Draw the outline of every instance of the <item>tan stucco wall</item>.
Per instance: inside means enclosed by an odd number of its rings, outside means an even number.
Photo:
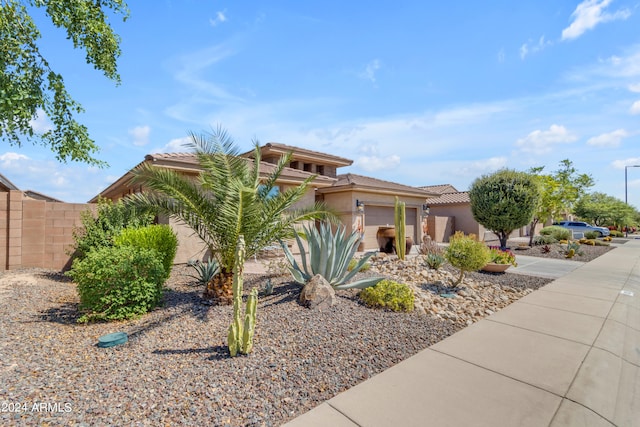
[[[430,206],[430,216],[441,217],[455,217],[454,228],[453,232],[457,231],[461,231],[467,234],[475,234],[478,238],[482,239],[485,234],[485,230],[483,226],[476,222],[472,214],[469,204],[462,204],[458,205]],[[438,241],[448,241],[448,236],[442,236],[442,240],[438,240],[438,236],[431,236]]]
[[[377,229],[380,224],[372,224],[367,222],[367,210],[382,208],[388,210],[388,221],[386,221],[390,226],[394,226],[394,212],[395,196],[382,194],[371,193],[355,189],[352,191],[348,191],[324,194],[324,200],[327,205],[336,210],[343,224],[351,231],[359,216],[364,219],[364,245],[361,249],[368,251],[379,249],[376,237]],[[400,201],[406,202],[406,234],[411,237],[416,243],[422,239],[421,217],[422,209],[425,199],[421,197],[399,197]],[[357,199],[364,204],[364,214],[358,214],[356,206]]]
[[[58,270],[69,268],[71,259],[70,250],[74,244],[73,233],[74,228],[82,225],[81,218],[81,213],[89,209],[94,209],[96,205],[55,202],[50,202],[30,199],[19,191],[0,192],[0,270],[9,270],[28,267],[48,268]]]

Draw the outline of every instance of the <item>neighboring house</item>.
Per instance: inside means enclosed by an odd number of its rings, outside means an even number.
[[[263,175],[270,173],[280,158],[288,152],[292,153],[291,162],[283,171],[277,183],[282,192],[289,186],[296,186],[311,175],[317,175],[311,185],[311,189],[298,204],[306,205],[322,200],[337,213],[348,230],[359,229],[364,232],[364,243],[359,249],[370,250],[378,249],[376,238],[377,228],[382,225],[394,225],[394,205],[396,196],[406,203],[407,235],[419,242],[422,238],[423,206],[427,198],[438,194],[421,189],[354,174],[338,174],[338,168],[352,165],[352,160],[320,152],[272,142],[261,146],[261,160],[260,170]],[[150,163],[158,167],[166,167],[195,177],[200,171],[196,156],[191,153],[148,154],[142,163]],[[170,223],[178,234],[180,243],[175,263],[184,263],[191,259],[201,259],[204,255],[203,245],[188,228],[161,218],[161,222]],[[133,175],[130,170],[89,202],[96,202],[100,197],[117,200],[126,195],[145,190],[140,186],[132,186],[130,182]],[[240,155],[252,159],[253,150]],[[357,202],[363,204],[363,208],[358,209]]]
[[[481,240],[485,241],[498,239],[496,235],[477,222],[473,216],[471,209],[471,205],[468,191],[461,192],[449,184],[426,186],[419,187],[423,190],[438,193],[438,196],[427,200],[427,204],[429,205],[428,232],[431,238],[437,242],[448,242],[450,236],[457,231],[461,231],[467,234],[474,234]],[[514,231],[510,237],[522,237],[528,235],[528,227],[526,226]]]
[[[437,242],[448,242],[450,236],[457,231],[461,231],[467,234],[475,234],[478,238],[483,239],[485,234],[485,229],[473,217],[468,192],[461,192],[451,185],[447,184],[443,185],[421,186],[423,190],[438,193],[438,196],[428,199],[427,203],[429,206],[429,215],[428,224],[430,237]]]

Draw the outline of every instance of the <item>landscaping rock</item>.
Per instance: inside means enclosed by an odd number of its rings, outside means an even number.
[[[325,278],[320,275],[316,275],[303,287],[298,301],[304,306],[314,310],[325,310],[333,306],[337,303],[337,299],[334,288],[327,282]]]

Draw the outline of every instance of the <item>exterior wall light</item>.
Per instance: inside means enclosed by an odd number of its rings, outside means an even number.
[[[358,213],[364,213],[364,209],[365,205],[364,202],[362,202],[358,200],[356,200],[356,209]]]

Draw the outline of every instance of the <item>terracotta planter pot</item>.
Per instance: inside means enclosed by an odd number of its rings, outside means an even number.
[[[391,226],[382,226],[378,228],[376,236],[380,252],[389,253],[394,253],[393,247],[395,236],[395,227]]]
[[[511,265],[510,264],[506,264],[488,263],[482,269],[483,271],[492,272],[503,272],[507,270]]]

